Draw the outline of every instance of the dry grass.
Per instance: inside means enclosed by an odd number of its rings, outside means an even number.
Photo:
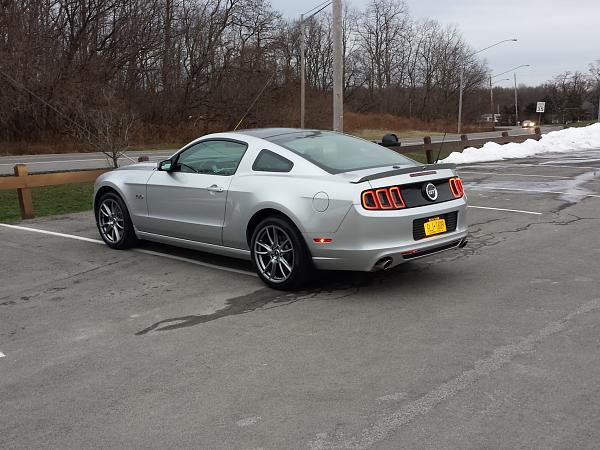
[[[420,119],[395,116],[390,114],[358,113],[347,112],[344,116],[344,129],[348,132],[369,139],[381,139],[385,133],[395,133],[398,137],[411,138],[429,136],[441,135],[445,133],[456,133],[456,123],[442,120],[437,120],[428,122]],[[491,130],[477,125],[467,124],[463,126],[463,133],[471,133]]]
[[[421,138],[427,136],[432,136],[441,135],[444,134],[436,131],[408,130],[398,131],[386,129],[363,129],[359,130],[347,131],[348,133],[370,140],[381,140],[384,135],[390,133],[395,133],[398,137],[401,142],[403,138]]]

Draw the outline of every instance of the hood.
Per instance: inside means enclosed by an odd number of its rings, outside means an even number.
[[[140,163],[137,163],[129,165],[119,167],[119,168],[115,170],[133,170],[150,171],[155,170],[157,166],[157,162],[144,162]]]

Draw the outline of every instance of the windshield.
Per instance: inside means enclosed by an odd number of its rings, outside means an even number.
[[[368,141],[339,133],[323,131],[302,131],[267,138],[267,140],[284,147],[303,157],[316,165],[333,174],[371,168],[399,165],[408,166],[416,165],[416,162],[389,149]]]

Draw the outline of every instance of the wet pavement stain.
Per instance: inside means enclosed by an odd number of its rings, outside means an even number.
[[[135,333],[136,337],[152,332],[172,331],[177,329],[190,327],[220,319],[225,317],[249,313],[259,310],[263,311],[292,304],[301,300],[337,300],[353,296],[359,293],[361,289],[373,285],[378,285],[394,279],[400,275],[428,270],[422,266],[408,263],[387,271],[370,273],[336,272],[328,275],[328,282],[321,282],[318,287],[301,291],[287,293],[266,288],[241,296],[228,299],[225,307],[210,314],[181,316],[161,320],[142,330]]]
[[[246,295],[237,297],[227,300],[227,306],[210,314],[202,315],[190,315],[166,319],[164,319],[136,333],[137,336],[144,335],[151,331],[167,331],[176,329],[189,327],[219,319],[224,317],[248,313],[264,307],[268,304],[272,303],[276,306],[292,303],[307,295],[307,293],[287,295],[280,292],[268,288],[264,288]]]

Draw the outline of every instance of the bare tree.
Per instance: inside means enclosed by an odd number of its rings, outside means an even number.
[[[129,149],[132,129],[136,121],[135,115],[125,107],[112,95],[105,95],[103,104],[95,108],[88,108],[82,105],[72,130],[81,140],[87,143],[94,149],[104,154],[115,169],[119,166],[119,159],[126,156],[126,151]]]

